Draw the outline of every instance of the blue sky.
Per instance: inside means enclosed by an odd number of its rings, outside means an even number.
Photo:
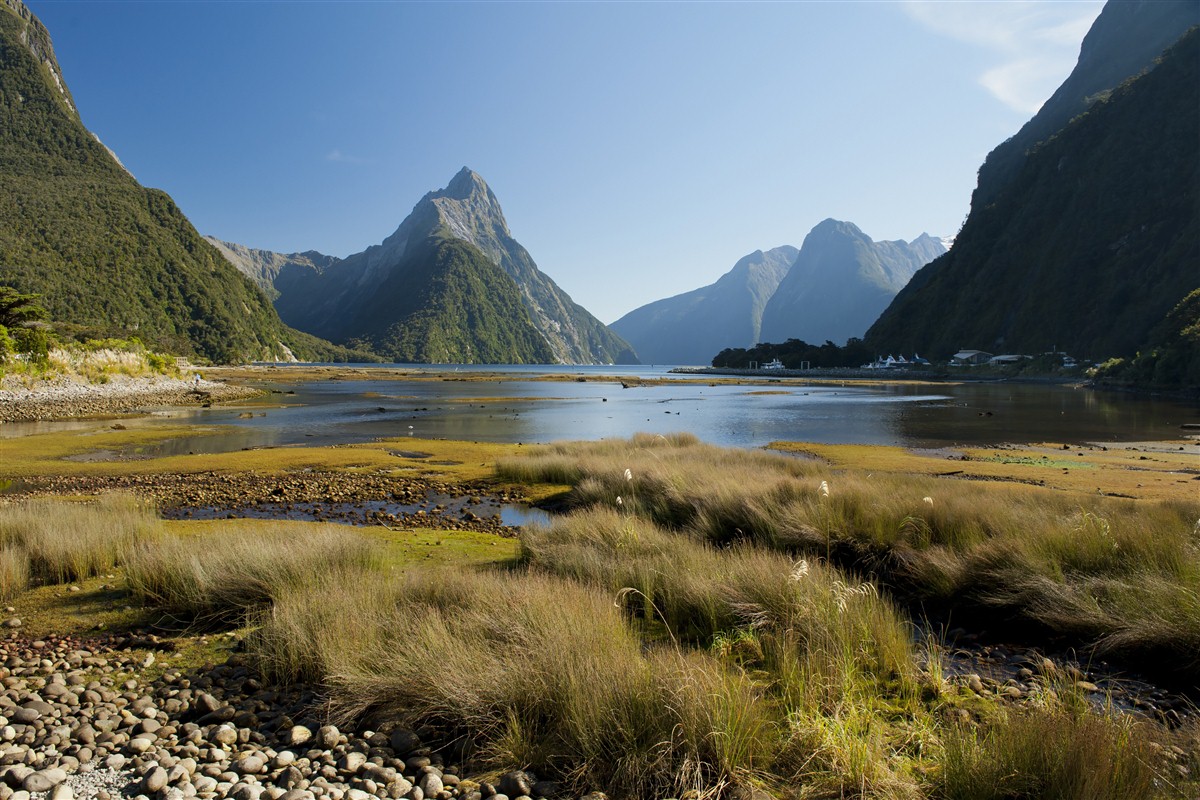
[[[801,242],[810,228],[827,216],[853,221],[876,240],[954,234],[966,215],[977,169],[988,151],[1019,128],[1068,74],[1102,2],[826,2],[766,3],[132,2],[28,0],[50,30],[61,66],[85,124],[113,149],[141,183],[168,191],[201,232],[239,243],[285,252],[313,249],[343,257],[380,241],[393,231],[425,192],[443,186],[465,164],[487,179],[503,205],[513,235],[572,297],[607,323],[640,305],[712,282],[748,251]]]

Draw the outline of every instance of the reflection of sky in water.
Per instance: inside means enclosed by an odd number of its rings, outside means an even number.
[[[526,380],[526,375],[515,374],[492,381],[332,381],[271,385],[277,392],[241,407],[187,410],[167,417],[123,421],[128,427],[197,423],[226,427],[217,435],[179,439],[145,448],[146,455],[228,451],[247,447],[347,443],[402,436],[533,443],[567,439],[623,438],[638,432],[660,433],[689,432],[717,445],[760,446],[774,440],[925,446],[1035,441],[1110,441],[1178,437],[1181,423],[1198,421],[1197,407],[1142,397],[1047,386],[1014,384],[839,386],[715,386],[681,383],[623,389],[619,382],[554,382]]]

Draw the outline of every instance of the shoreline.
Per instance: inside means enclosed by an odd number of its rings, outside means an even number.
[[[198,384],[189,379],[157,377],[118,378],[102,384],[77,382],[62,378],[42,382],[31,388],[25,387],[0,389],[0,422],[32,422],[93,416],[128,414],[163,406],[202,406],[213,403],[245,399],[262,394],[259,389],[202,379]]]

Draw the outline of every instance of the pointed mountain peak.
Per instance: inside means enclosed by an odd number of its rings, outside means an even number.
[[[468,167],[464,166],[454,177],[443,190],[433,193],[435,196],[446,197],[459,200],[464,200],[477,193],[491,195],[491,191],[484,179]]]
[[[427,194],[418,208],[425,203],[430,203],[436,208],[439,221],[448,227],[454,236],[476,245],[489,254],[494,260],[498,260],[497,248],[490,245],[493,238],[511,236],[498,200],[482,177],[467,167],[463,167],[445,188]]]

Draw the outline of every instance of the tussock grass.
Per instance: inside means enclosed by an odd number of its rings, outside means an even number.
[[[711,647],[718,636],[752,637],[761,664],[773,664],[781,678],[799,662],[813,667],[816,673],[806,676],[805,685],[828,682],[830,689],[843,690],[846,681],[833,678],[842,673],[908,682],[913,679],[913,655],[909,627],[901,615],[872,585],[819,562],[794,562],[782,554],[748,546],[721,550],[695,538],[674,534],[645,520],[599,508],[571,515],[548,527],[529,527],[520,534],[524,554],[534,567],[608,590],[651,623],[663,622],[672,637]]]
[[[27,559],[26,573],[29,579],[44,583],[59,583],[82,580],[114,569],[132,545],[157,534],[159,522],[153,511],[131,497],[111,494],[91,503],[76,503],[36,500],[0,507],[0,545],[9,553],[4,557],[12,564],[22,551]],[[20,567],[5,567],[5,574],[20,576]]]
[[[704,651],[685,652],[668,645],[647,651],[608,593],[544,575],[482,574],[457,581],[437,574],[302,587],[293,587],[264,615],[251,643],[269,674],[280,680],[323,678],[329,686],[333,712],[338,719],[390,719],[413,725],[429,724],[467,741],[479,760],[502,770],[516,764],[550,769],[576,788],[602,786],[622,797],[654,797],[694,790],[707,797],[770,766],[774,730],[770,710],[743,673],[728,670]]]
[[[1165,788],[1158,772],[1162,762],[1152,747],[1146,726],[1126,716],[1113,717],[1092,713],[1073,713],[1066,708],[1027,714],[1008,712],[984,729],[953,727],[944,734],[945,757],[935,796],[949,800],[999,800],[1016,797],[1051,797],[1066,800],[1118,800],[1163,796]]]
[[[997,610],[1073,639],[1106,655],[1129,658],[1169,657],[1184,674],[1200,675],[1200,503],[1176,501],[1133,501],[1060,495],[1022,486],[990,485],[895,474],[866,474],[763,453],[722,450],[691,439],[639,436],[627,442],[558,444],[534,449],[528,457],[499,463],[497,473],[512,480],[567,482],[574,486],[570,496],[574,506],[616,508],[721,545],[747,541],[797,557],[815,555],[875,577],[906,600],[937,605]]]
[[[378,565],[381,557],[368,539],[353,531],[325,527],[314,529],[301,523],[293,526],[275,526],[267,532],[252,522],[242,526],[233,521],[208,537],[163,535],[132,547],[126,560],[126,579],[134,596],[180,618],[204,622],[226,622],[242,619],[246,614],[271,602],[288,588],[321,579],[351,581]]]
[[[10,600],[18,594],[28,588],[30,584],[30,566],[28,554],[21,547],[3,546],[0,550],[0,599]]]

